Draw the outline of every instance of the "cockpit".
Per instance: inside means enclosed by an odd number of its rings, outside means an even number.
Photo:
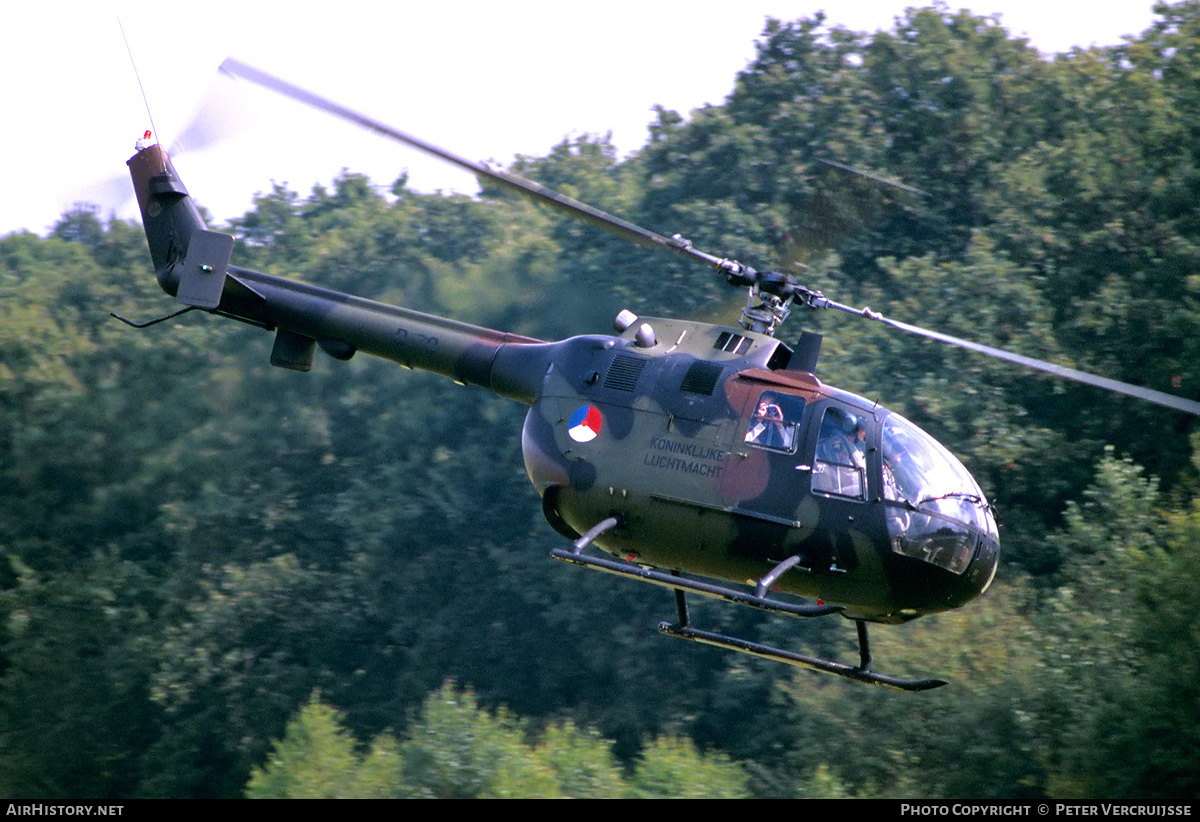
[[[810,493],[832,500],[881,504],[893,552],[926,562],[956,574],[965,573],[983,540],[998,545],[997,525],[981,490],[964,466],[942,445],[909,421],[892,412],[880,417],[834,400],[807,405],[803,398],[787,392],[764,390],[758,397],[744,437],[746,443],[779,455],[810,475]]]
[[[887,526],[894,550],[898,553],[926,561],[955,573],[962,573],[970,563],[981,539],[986,538],[998,543],[998,532],[994,518],[979,486],[960,462],[933,438],[899,415],[891,413],[883,422],[880,432],[883,501],[887,507]]]

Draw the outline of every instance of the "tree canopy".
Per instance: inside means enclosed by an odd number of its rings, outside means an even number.
[[[1000,513],[1004,562],[993,590],[963,610],[872,633],[877,656],[896,668],[934,668],[954,684],[929,695],[898,694],[656,637],[652,627],[674,607],[669,597],[547,561],[558,542],[521,468],[521,408],[486,393],[361,357],[298,374],[269,366],[269,340],[258,330],[193,313],[138,332],[109,319],[108,312],[140,318],[163,309],[139,228],[82,207],[65,214],[47,237],[18,232],[0,240],[0,793],[16,798],[308,796],[875,796],[1194,799],[1200,792],[1200,504],[1196,495],[1199,437],[1194,419],[838,316],[792,318],[783,335],[814,327],[826,334],[821,379],[893,407],[949,445],[979,479]],[[685,114],[659,109],[645,148],[621,158],[605,136],[579,136],[513,166],[521,174],[655,230],[763,268],[804,265],[812,287],[913,323],[1182,395],[1200,397],[1200,1],[1159,4],[1156,24],[1118,46],[1043,56],[992,19],[937,6],[906,11],[887,32],[854,32],[814,19],[769,22],[727,101]],[[729,320],[736,299],[712,273],[629,245],[486,187],[479,198],[417,192],[349,173],[304,195],[277,186],[231,225],[239,265],[544,339],[604,330],[616,309]],[[833,653],[852,641],[845,625],[804,625],[701,603],[704,619],[765,640]],[[870,179],[903,181],[923,196]]]

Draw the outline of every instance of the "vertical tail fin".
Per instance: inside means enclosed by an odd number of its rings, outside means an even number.
[[[169,158],[158,144],[141,149],[127,161],[138,202],[153,264],[161,285],[170,293],[176,293],[177,285],[166,281],[173,267],[186,257],[189,244],[195,232],[206,230],[206,225],[197,208],[177,174]]]

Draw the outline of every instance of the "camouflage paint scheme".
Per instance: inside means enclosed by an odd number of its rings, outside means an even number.
[[[549,372],[524,424],[522,447],[531,481],[545,500],[548,520],[572,539],[606,517],[616,515],[621,524],[595,541],[604,551],[651,565],[693,572],[751,585],[788,557],[799,554],[801,562],[777,581],[773,589],[847,606],[846,615],[889,623],[956,607],[977,596],[991,580],[999,554],[996,539],[982,539],[968,570],[959,574],[894,552],[884,519],[891,504],[883,500],[878,424],[889,412],[874,403],[824,385],[810,373],[778,368],[790,352],[776,339],[740,329],[658,318],[641,320],[653,329],[657,345],[639,348],[632,327],[619,337],[580,338]],[[861,501],[811,490],[817,420],[830,405],[847,409],[866,423],[867,489]],[[798,397],[805,405],[794,452],[759,448],[745,439],[763,393]],[[568,432],[570,417],[586,404],[598,408],[603,422],[595,439],[577,443]],[[751,342],[744,354],[726,353],[715,347],[723,334]],[[701,368],[714,375],[707,381],[694,378]]]
[[[970,554],[953,570],[899,549],[913,504],[886,498],[880,432],[890,412],[876,404],[822,384],[811,372],[787,369],[793,353],[776,338],[738,328],[658,318],[635,321],[618,336],[586,335],[551,343],[461,323],[231,266],[219,250],[222,236],[209,232],[163,150],[153,145],[139,150],[129,163],[158,280],[166,292],[210,312],[274,331],[273,365],[308,371],[316,346],[343,361],[361,351],[478,386],[530,406],[520,440],[527,470],[555,530],[573,538],[614,514],[620,523],[595,541],[601,549],[640,563],[752,586],[783,560],[796,555],[801,560],[777,580],[773,589],[845,606],[846,617],[892,623],[960,606],[986,589],[996,569],[999,547],[990,511],[979,492],[946,494],[975,500],[974,523],[935,514],[924,519],[972,545]],[[812,488],[819,426],[829,407],[862,424],[859,491],[849,496]],[[748,440],[761,399],[793,408],[788,448],[763,447]]]

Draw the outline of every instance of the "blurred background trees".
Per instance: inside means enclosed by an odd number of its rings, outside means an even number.
[[[22,233],[0,238],[0,784],[8,797],[395,795],[692,795],[701,787],[731,796],[1197,797],[1200,768],[1200,548],[1195,422],[1178,414],[1028,373],[843,317],[794,317],[783,336],[814,326],[826,334],[821,377],[905,414],[953,448],[981,481],[1001,513],[1005,562],[993,591],[960,611],[872,634],[890,670],[934,670],[954,684],[929,696],[894,693],[655,637],[671,598],[546,561],[557,541],[520,467],[520,406],[364,357],[298,374],[271,368],[262,332],[193,314],[138,333],[107,318],[110,311],[141,319],[166,305],[149,272],[141,229],[77,208],[45,238]],[[812,20],[771,21],[728,101],[683,116],[661,109],[644,150],[620,159],[604,136],[582,136],[517,164],[519,173],[654,229],[762,267],[807,264],[812,285],[907,321],[1192,397],[1200,395],[1200,224],[1195,207],[1200,145],[1200,3],[1162,5],[1158,24],[1122,46],[1044,58],[991,20],[941,8],[909,10],[889,32],[855,33]],[[275,188],[232,225],[242,265],[546,339],[604,330],[616,308],[730,321],[740,299],[707,272],[627,245],[487,188],[479,198],[423,194],[349,174],[306,195]],[[848,625],[803,626],[703,604],[705,620],[801,647],[850,645]],[[819,161],[832,160],[921,188],[927,197],[878,186]]]

